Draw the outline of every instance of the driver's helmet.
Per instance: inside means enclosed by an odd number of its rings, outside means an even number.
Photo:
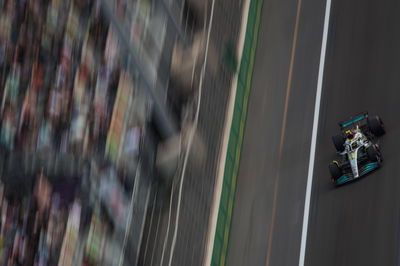
[[[355,130],[348,130],[347,129],[346,134],[347,139],[351,139],[349,140],[353,139],[356,133]]]

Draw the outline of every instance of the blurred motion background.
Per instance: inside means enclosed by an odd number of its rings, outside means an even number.
[[[210,38],[210,46],[206,49],[211,7],[209,1],[183,0],[0,0],[0,172],[1,176],[0,197],[0,265],[162,265],[165,248],[164,242],[171,246],[171,234],[165,228],[171,224],[165,217],[177,214],[176,193],[171,195],[181,180],[188,133],[195,131],[194,152],[189,158],[187,178],[183,191],[182,222],[175,265],[200,265],[204,251],[220,141],[231,79],[236,67],[232,58],[240,24],[241,1],[222,1],[215,7],[217,26]],[[193,124],[200,97],[204,98],[200,111],[199,126]],[[204,76],[206,81],[203,95],[198,92]]]

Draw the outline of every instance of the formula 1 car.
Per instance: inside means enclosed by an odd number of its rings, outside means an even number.
[[[334,184],[339,185],[355,180],[380,167],[382,163],[382,157],[377,139],[379,137],[385,134],[385,130],[384,125],[379,116],[369,116],[368,113],[363,113],[343,122],[339,123],[341,134],[332,137],[333,143],[337,151],[337,153],[342,158],[338,161],[334,161],[329,164],[329,170]]]

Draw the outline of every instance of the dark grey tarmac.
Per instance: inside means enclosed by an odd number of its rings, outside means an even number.
[[[399,242],[400,238],[400,154],[398,150],[400,131],[399,101],[400,97],[400,51],[400,35],[398,30],[400,23],[400,2],[392,0],[371,1],[359,0],[348,1],[342,0],[333,0],[332,4],[330,30],[320,118],[319,134],[316,154],[314,183],[312,195],[308,242],[306,257],[306,265],[315,266],[362,266],[399,265],[400,261]],[[334,158],[334,149],[329,138],[338,131],[336,122],[350,115],[362,111],[380,115],[386,124],[387,133],[381,140],[381,147],[385,161],[382,168],[358,181],[336,189],[327,181],[327,162]]]
[[[313,119],[325,8],[325,1],[308,0],[298,1],[271,0],[264,3],[259,39],[249,105],[249,109],[240,166],[227,261],[228,266],[244,265],[261,266],[267,265],[288,266],[298,265],[303,214]],[[325,183],[329,181],[328,177],[324,179]],[[298,32],[296,37],[296,22]]]

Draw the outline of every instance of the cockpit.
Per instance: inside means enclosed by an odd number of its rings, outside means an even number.
[[[356,149],[360,146],[360,142],[359,144],[358,140],[354,140],[346,142],[346,150],[348,151],[352,151]]]

